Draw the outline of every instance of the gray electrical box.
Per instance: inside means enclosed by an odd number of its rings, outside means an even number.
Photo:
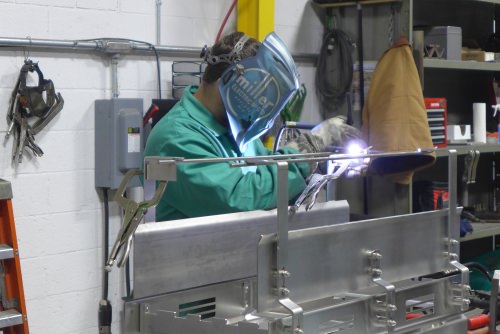
[[[95,100],[95,187],[106,187],[112,189],[117,189],[124,175],[129,169],[142,168],[143,162],[143,131],[142,127],[143,111],[143,99],[113,99],[109,100]],[[130,187],[139,186],[141,185],[139,178],[135,177],[129,184]]]

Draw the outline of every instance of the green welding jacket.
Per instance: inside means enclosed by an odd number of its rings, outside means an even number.
[[[156,208],[156,221],[161,221],[253,210],[275,208],[277,197],[277,168],[274,164],[239,168],[231,167],[229,161],[220,163],[185,163],[177,165],[177,180],[168,183],[165,193]],[[145,150],[145,156],[158,156],[183,157],[187,159],[202,158],[213,158],[269,155],[273,152],[265,148],[260,139],[250,143],[244,154],[240,152],[228,129],[216,121],[213,115],[192,95],[198,89],[195,85],[186,88],[181,100],[155,125],[148,138]],[[288,187],[290,200],[300,194],[306,185],[305,179],[309,174],[309,166],[305,163],[289,164]],[[284,154],[299,153],[291,148],[283,148],[279,153]]]

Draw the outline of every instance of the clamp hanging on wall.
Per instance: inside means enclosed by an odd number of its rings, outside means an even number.
[[[7,115],[8,129],[6,136],[6,141],[12,133],[13,135],[12,161],[21,163],[24,150],[26,148],[30,149],[33,154],[39,157],[43,155],[43,151],[35,142],[35,135],[39,133],[59,112],[63,107],[64,101],[60,93],[56,94],[53,82],[49,79],[44,79],[43,74],[38,65],[31,60],[26,58],[22,67],[17,81],[11,96]],[[38,85],[34,86],[27,86],[28,74],[35,72],[38,76]],[[31,122],[30,119],[37,119]]]

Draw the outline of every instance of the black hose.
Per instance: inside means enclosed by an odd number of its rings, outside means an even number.
[[[353,44],[347,34],[341,30],[337,29],[333,29],[325,32],[317,66],[315,79],[316,85],[316,90],[320,101],[322,117],[325,119],[330,117],[346,100],[346,95],[349,91],[351,86],[353,74],[353,64],[352,53]]]
[[[104,212],[104,236],[103,240],[104,244],[104,266],[108,260],[109,252],[109,205],[108,192],[108,188],[103,188]],[[108,270],[103,270],[103,294],[102,299],[107,301],[108,297],[109,275]]]
[[[469,262],[464,264],[464,266],[468,267],[470,269],[475,269],[481,273],[491,282],[493,278],[488,269],[483,265],[479,263],[475,262]]]
[[[126,278],[126,298],[129,298],[131,295],[131,287],[130,268],[130,259],[131,258],[127,257],[126,264],[125,272]]]
[[[111,304],[108,299],[109,272],[103,268],[103,294],[102,299],[99,303],[98,314],[98,318],[99,334],[111,334],[112,312],[112,308]],[[104,247],[104,261],[103,265],[105,266],[108,259],[109,254],[109,205],[108,192],[109,188],[103,188],[104,214],[104,235],[103,239]]]

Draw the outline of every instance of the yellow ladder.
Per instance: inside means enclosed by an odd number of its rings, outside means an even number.
[[[12,190],[10,182],[0,179],[0,296],[0,333],[11,334],[29,334],[26,312],[26,307],[25,303],[17,241],[12,204]]]

